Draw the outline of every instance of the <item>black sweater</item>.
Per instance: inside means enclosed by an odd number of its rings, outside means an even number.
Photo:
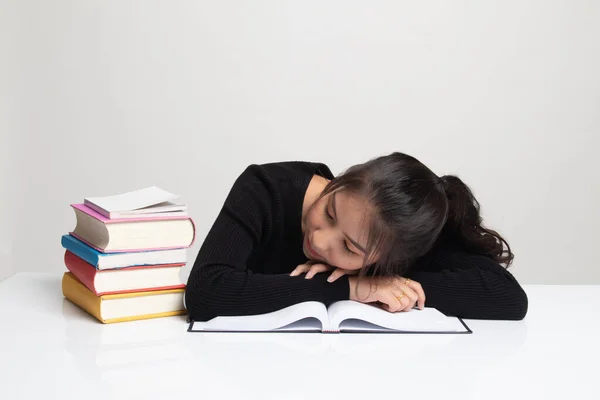
[[[308,261],[302,250],[301,214],[304,196],[310,181],[315,173],[331,180],[333,175],[327,166],[320,163],[298,162],[282,162],[260,165],[251,165],[237,178],[217,218],[201,246],[188,280],[185,298],[188,315],[193,320],[204,321],[217,316],[242,315],[266,313],[304,301],[320,301],[327,305],[335,301],[350,299],[348,277],[344,276],[331,283],[327,282],[328,273],[321,273],[306,281],[303,276],[290,277],[289,273],[297,266]],[[407,276],[421,284],[426,296],[426,306],[435,308],[448,315],[477,319],[507,319],[516,320],[524,318],[528,305],[527,296],[515,279],[508,271],[488,257],[468,253],[455,246],[439,244],[412,268]]]

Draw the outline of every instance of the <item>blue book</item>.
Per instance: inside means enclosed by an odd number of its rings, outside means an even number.
[[[74,237],[67,234],[62,236],[61,241],[62,247],[68,250],[84,260],[97,268],[99,263],[101,255],[103,254]]]
[[[104,253],[98,251],[70,234],[66,234],[61,237],[61,246],[93,266],[98,270],[122,268],[138,266],[174,264],[185,264],[187,261],[187,253],[185,248],[136,252]]]

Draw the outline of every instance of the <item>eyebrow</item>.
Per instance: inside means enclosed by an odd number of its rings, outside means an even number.
[[[334,192],[331,197],[332,197],[332,205],[333,215],[336,221],[337,221],[337,215],[335,201],[336,203],[336,192]],[[366,254],[366,250],[355,241],[349,237],[349,236],[344,233],[346,237],[357,249]]]

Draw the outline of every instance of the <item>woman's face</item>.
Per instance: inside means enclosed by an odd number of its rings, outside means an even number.
[[[368,238],[367,202],[362,197],[340,190],[329,194],[314,202],[310,207],[303,218],[302,225],[304,235],[303,252],[310,260],[323,262],[342,269],[355,270],[359,269],[363,266],[366,243]]]

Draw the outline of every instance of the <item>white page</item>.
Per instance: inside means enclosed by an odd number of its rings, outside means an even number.
[[[394,330],[376,325],[362,320],[354,319],[346,319],[339,324],[339,330],[350,332],[363,332],[367,331],[378,332],[393,332]]]
[[[109,212],[127,211],[139,209],[166,202],[173,200],[179,196],[154,186],[111,196],[97,197],[86,197],[84,203],[91,203]]]
[[[316,318],[305,318],[300,320],[284,326],[280,328],[275,329],[275,331],[312,331],[321,332],[323,326],[320,320]]]
[[[134,215],[136,216],[146,214],[164,213],[173,212],[183,212],[187,209],[187,205],[170,201],[167,201],[159,203],[150,206],[133,210],[122,211],[117,214],[122,215]]]
[[[311,317],[321,320],[325,326],[328,317],[326,308],[322,303],[316,302],[303,302],[286,308],[269,313],[257,315],[243,316],[233,316],[217,317],[205,322],[200,322],[196,321],[192,324],[191,331],[198,331],[269,331],[284,327],[288,330],[292,328],[291,324],[305,319]],[[307,327],[304,322],[297,325],[301,328]]]
[[[349,319],[359,319],[384,328],[400,331],[419,332],[466,332],[467,330],[458,318],[445,316],[444,314],[434,308],[427,307],[422,310],[415,309],[405,312],[391,313],[379,307],[354,301],[342,301],[332,304],[329,308],[329,314],[332,327],[338,325],[344,320]],[[350,325],[356,326],[354,320]],[[359,324],[363,327],[368,327],[365,325]]]
[[[134,210],[114,212],[109,213],[111,218],[120,219],[129,219],[152,216],[171,217],[176,217],[187,216],[187,205],[168,201],[169,202],[164,202],[154,205]],[[99,210],[95,210],[103,214],[106,212]],[[88,205],[88,207],[93,208],[96,206]]]

